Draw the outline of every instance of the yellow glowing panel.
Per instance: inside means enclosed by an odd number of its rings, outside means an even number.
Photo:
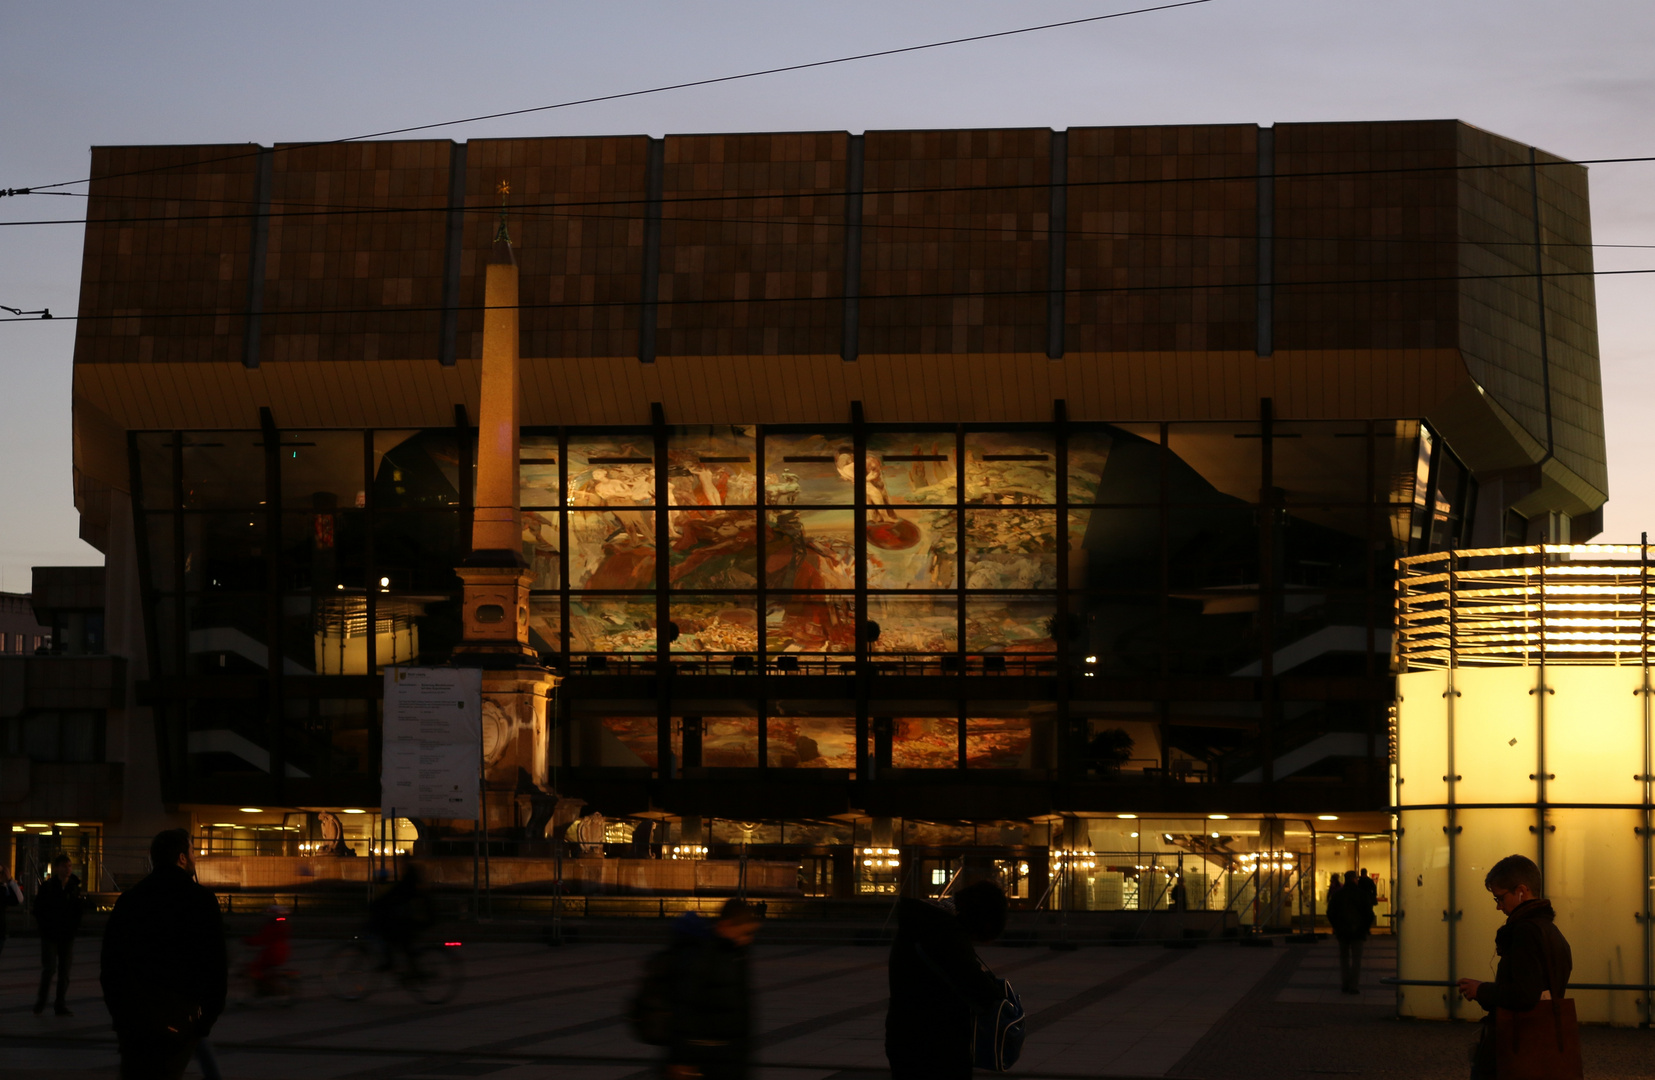
[[[1498,668],[1461,669],[1455,672],[1455,685],[1460,695],[1454,702],[1455,772],[1462,778],[1455,787],[1455,803],[1531,802],[1536,799],[1536,783],[1529,777],[1537,771],[1539,756],[1536,697],[1528,692],[1538,685],[1538,668],[1504,667]]]
[[[1445,672],[1437,670],[1408,672],[1398,677],[1398,708],[1399,775],[1402,779],[1400,798],[1402,805],[1438,804],[1446,802],[1446,786],[1443,780],[1447,767],[1446,706],[1443,694],[1446,683]]]
[[[1497,908],[1483,881],[1491,866],[1508,855],[1520,854],[1534,860],[1538,854],[1535,835],[1529,828],[1537,823],[1537,813],[1530,809],[1459,810],[1455,818],[1461,830],[1456,839],[1456,908],[1462,913],[1457,930],[1457,953],[1455,978],[1493,979],[1496,958],[1493,947],[1495,931],[1504,923],[1505,917]],[[1484,1014],[1479,1006],[1462,1007],[1461,1015],[1476,1020]]]
[[[1641,842],[1634,830],[1642,824],[1639,810],[1553,809],[1547,816],[1553,829],[1546,838],[1546,892],[1557,913],[1557,924],[1570,944],[1574,961],[1573,982],[1642,983],[1643,930],[1636,916],[1639,895],[1644,887]],[[1632,1025],[1642,1020],[1634,992],[1583,991],[1571,989],[1581,1021]]]
[[[1402,933],[1398,945],[1398,978],[1446,980],[1447,926],[1442,914],[1447,910],[1448,852],[1444,828],[1447,817],[1445,810],[1410,811],[1400,815],[1401,833],[1398,852],[1399,877],[1392,894],[1393,904],[1401,916]],[[1402,987],[1398,1009],[1401,1015],[1436,1019],[1446,1015],[1446,999],[1440,987]]]
[[[1548,803],[1641,803],[1643,785],[1633,777],[1642,771],[1644,699],[1634,692],[1642,686],[1642,668],[1598,666],[1556,666],[1547,668],[1547,682],[1556,692],[1547,698],[1546,745],[1546,771],[1554,777],[1547,785]]]

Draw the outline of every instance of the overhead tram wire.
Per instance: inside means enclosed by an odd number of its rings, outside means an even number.
[[[1271,173],[1268,177],[1256,172],[1212,175],[1066,181],[1067,189],[1150,186],[1172,184],[1255,182],[1265,178],[1281,181],[1494,170],[1655,162],[1655,155],[1591,159],[1561,159],[1543,162],[1472,163]],[[512,211],[618,206],[671,205],[793,198],[842,198],[849,192],[835,189],[811,189],[762,194],[748,192],[670,196],[652,200],[646,196],[519,204]],[[375,214],[449,213],[452,208],[446,204],[422,207],[342,207],[326,204],[302,204],[316,209],[210,214],[99,218],[98,223],[129,224],[160,222],[248,220],[253,218],[322,217]],[[926,186],[861,190],[863,198],[880,196],[1044,190],[1051,186],[1049,180],[1018,183]],[[253,206],[252,201],[119,194],[104,197],[111,201],[203,202]],[[93,219],[85,218],[0,221],[0,227],[90,224]],[[498,204],[457,207],[462,213],[498,214]],[[112,179],[141,173],[123,173],[93,179]]]
[[[336,145],[486,121],[683,90],[850,63],[1101,22],[1133,16],[1209,4],[1217,0],[1178,0],[1169,3],[1000,31],[965,36],[916,45],[872,51],[824,60],[806,62],[604,95],[599,95],[550,104],[503,111],[464,118],[403,127],[339,139],[289,145],[279,148],[284,152],[320,146]],[[88,183],[90,178],[37,185],[21,190],[43,194],[49,189]],[[262,149],[193,163],[195,165],[248,158],[267,152]],[[177,166],[159,166],[97,179],[106,179],[174,170]]]
[[[213,220],[243,220],[255,217],[283,218],[342,217],[371,213],[419,213],[437,210],[446,213],[448,208],[328,207],[317,210],[293,210],[262,215],[244,214],[133,218],[129,217],[101,217],[95,220],[100,225]],[[1533,239],[1494,240],[1428,236],[1292,235],[1277,233],[1270,237],[1277,242],[1451,245],[1465,244],[1490,248],[1513,247],[1532,250]],[[1229,233],[1206,233],[1129,230],[1093,230],[1070,228],[1063,235],[1082,240],[1226,240],[1249,241],[1258,239],[1257,232]],[[738,225],[781,228],[804,226],[828,229],[847,227],[843,219],[820,219],[814,216],[734,217],[674,217],[666,219],[675,224]],[[875,225],[863,223],[864,230],[930,233],[950,232],[996,234],[1020,231],[1044,236],[1049,230],[1030,226],[1009,228],[1003,225],[899,223],[885,222]],[[556,203],[512,205],[513,213],[528,221],[625,222],[637,219],[621,214],[578,214],[565,211]],[[1654,250],[1655,244],[1578,242],[1551,240],[1548,248]],[[460,212],[492,219],[499,213],[498,204],[461,208]],[[0,222],[0,226],[16,225],[92,223],[90,218],[65,220]],[[741,196],[753,200],[814,197],[814,193]]]
[[[1276,289],[1322,289],[1349,286],[1376,286],[1440,282],[1513,280],[1532,281],[1537,277],[1565,278],[1655,275],[1655,267],[1614,270],[1519,271],[1495,274],[1443,275],[1274,282]],[[606,301],[527,303],[494,306],[471,304],[423,306],[295,310],[261,310],[261,319],[361,315],[394,316],[462,311],[514,310],[521,311],[633,308],[642,302],[638,299]],[[969,290],[891,294],[860,294],[861,301],[899,301],[974,298],[1045,298],[1055,290],[1044,288],[998,290]],[[1070,296],[1081,296],[1257,288],[1256,281],[1193,284],[1071,287],[1056,290]],[[67,322],[148,319],[243,317],[248,313],[238,309],[220,309],[211,311],[151,312],[65,316],[53,316],[53,321]],[[844,296],[789,296],[771,297],[677,299],[657,302],[664,306],[695,307],[738,304],[788,304],[842,301]],[[0,318],[2,324],[36,319]]]

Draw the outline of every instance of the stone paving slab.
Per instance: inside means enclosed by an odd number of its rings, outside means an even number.
[[[1319,1075],[1435,1080],[1465,1075],[1464,1050],[1475,1034],[1471,1026],[1393,1021],[1394,992],[1377,981],[1394,970],[1394,942],[1377,937],[1368,948],[1360,995],[1340,995],[1337,950],[1331,941],[1260,949],[1224,943],[1183,950],[1139,945],[1071,950],[996,946],[981,950],[986,963],[1013,983],[1028,1007],[1030,1038],[1015,1075],[1036,1078],[1187,1076],[1210,1080]],[[615,943],[561,946],[483,941],[462,945],[467,985],[452,1003],[429,1007],[390,987],[357,1004],[334,1001],[321,993],[320,963],[335,942],[304,940],[295,943],[294,967],[302,973],[302,998],[290,1008],[231,1008],[213,1033],[226,1080],[429,1080],[472,1076],[517,1080],[654,1080],[657,1051],[636,1042],[623,1016],[652,945]],[[884,948],[761,941],[753,956],[759,1043],[754,1080],[884,1080],[883,1025],[887,989]],[[15,941],[0,957],[0,1076],[5,1080],[114,1080],[116,1065],[112,1035],[98,994],[95,943],[88,941],[76,965],[69,1019],[30,1014],[38,957]],[[1655,1077],[1655,1036],[1646,1031],[1588,1029],[1585,1039],[1592,1077]]]

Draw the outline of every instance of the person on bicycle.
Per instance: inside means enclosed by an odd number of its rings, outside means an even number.
[[[380,971],[393,970],[398,953],[406,958],[409,969],[413,971],[416,962],[413,946],[418,934],[434,923],[429,894],[424,885],[423,875],[417,865],[410,865],[399,880],[369,905],[369,931],[381,941],[384,948]]]
[[[272,905],[266,910],[267,918],[259,930],[243,939],[245,944],[259,950],[247,966],[247,974],[259,997],[269,996],[279,991],[284,969],[289,960],[291,935],[286,909],[279,905]]]

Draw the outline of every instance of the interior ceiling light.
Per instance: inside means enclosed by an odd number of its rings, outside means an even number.
[[[58,822],[53,825],[62,828],[76,828],[80,826],[77,822]]]
[[[1137,818],[1137,814],[1127,813],[1116,814],[1118,819],[1127,820],[1132,820]]]
[[[1208,820],[1229,820],[1229,815],[1225,814],[1212,814],[1208,815]]]
[[[1337,815],[1327,814],[1322,815],[1318,815],[1316,820],[1325,821],[1334,821],[1338,820]]]
[[[1217,832],[1211,832],[1210,837],[1216,839],[1220,837],[1220,834]]]
[[[345,808],[342,812],[346,814],[361,814],[366,813],[366,810],[355,808]]]
[[[243,807],[239,809],[245,813],[263,813],[262,809],[250,807]]]

